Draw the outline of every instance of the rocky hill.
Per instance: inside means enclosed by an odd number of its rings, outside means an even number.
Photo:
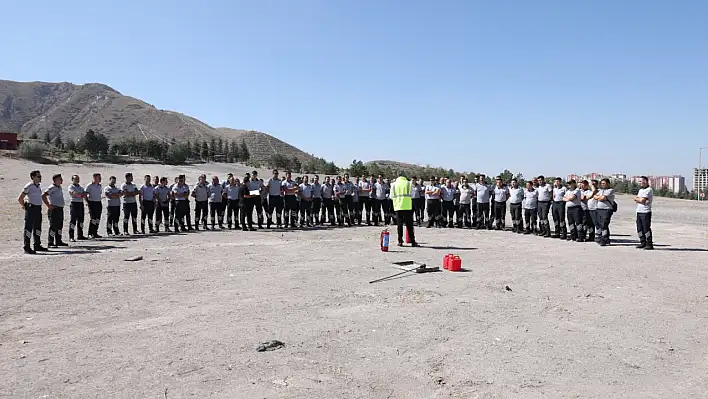
[[[0,132],[16,132],[27,138],[34,135],[43,139],[48,132],[51,138],[59,134],[63,138],[77,138],[89,129],[105,134],[111,141],[126,138],[158,139],[167,142],[171,139],[209,140],[213,137],[228,139],[243,139],[249,150],[252,161],[265,164],[275,154],[298,158],[303,163],[314,158],[309,154],[266,133],[224,128],[215,128],[194,118],[177,112],[161,110],[138,99],[124,95],[109,86],[97,83],[78,85],[67,83],[19,82],[0,80]]]
[[[425,166],[389,160],[375,160],[364,163],[364,165],[369,173],[377,174],[382,173],[385,175],[391,175],[396,173],[399,171],[404,171],[410,176],[415,176],[421,178],[428,178],[432,176],[456,176],[458,173],[469,174],[468,172],[453,171],[452,169],[445,169],[441,167],[433,167],[429,165]]]

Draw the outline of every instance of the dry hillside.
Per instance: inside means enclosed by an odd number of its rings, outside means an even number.
[[[0,80],[0,132],[19,132],[26,138],[35,134],[42,139],[48,132],[51,137],[75,138],[89,129],[105,134],[111,140],[129,137],[165,140],[174,138],[178,140],[186,138],[208,140],[212,137],[222,137],[226,139],[243,138],[251,154],[251,160],[264,164],[275,154],[296,157],[302,162],[309,160],[312,156],[274,137],[264,133],[223,128],[217,129],[196,119],[177,112],[161,110],[138,99],[124,95],[110,87],[97,83],[78,85],[67,83],[19,82]]]

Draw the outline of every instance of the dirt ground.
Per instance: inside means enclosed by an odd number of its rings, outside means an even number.
[[[704,397],[708,391],[708,204],[664,199],[654,201],[655,252],[633,249],[636,236],[631,198],[619,198],[619,212],[613,219],[614,246],[606,247],[497,232],[448,229],[417,229],[421,249],[402,248],[383,254],[377,245],[381,228],[368,227],[287,232],[216,232],[105,239],[83,243],[43,255],[27,256],[21,252],[22,213],[15,200],[31,169],[40,168],[47,182],[52,173],[80,173],[85,183],[94,170],[121,176],[127,171],[174,176],[180,170],[194,177],[203,171],[222,175],[229,169],[150,166],[39,166],[20,161],[0,160],[0,276],[0,397],[25,398],[513,398],[677,398]],[[444,272],[413,275],[373,284],[367,282],[397,272],[389,263],[408,259],[438,266],[446,253],[460,254],[466,272]],[[285,342],[284,349],[258,353],[255,346],[272,338]],[[125,258],[141,255],[144,260],[126,263]]]

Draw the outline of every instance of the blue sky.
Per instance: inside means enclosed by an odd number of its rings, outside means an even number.
[[[448,1],[397,0],[121,1],[3,1],[1,78],[22,81],[100,82],[161,108],[180,111],[212,125],[261,130],[345,167],[354,159],[392,159],[495,174],[505,168],[529,174],[561,175],[594,171],[634,174],[690,174],[697,163],[698,147],[708,146],[708,2],[684,0]]]

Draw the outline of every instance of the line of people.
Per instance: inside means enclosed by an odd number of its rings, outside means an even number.
[[[253,212],[258,229],[267,228],[303,228],[328,223],[333,226],[397,224],[391,193],[391,183],[382,176],[356,177],[352,183],[348,174],[331,179],[327,176],[322,184],[316,174],[311,183],[307,175],[293,180],[290,172],[281,180],[276,169],[265,183],[255,170],[240,180],[229,174],[223,182],[215,175],[209,184],[205,175],[201,175],[193,187],[187,185],[185,175],[178,176],[171,185],[166,177],[144,175],[144,184],[139,187],[133,182],[133,175],[129,172],[119,187],[114,176],[109,177],[109,184],[103,187],[101,173],[94,173],[92,182],[84,187],[75,174],[67,191],[70,199],[69,241],[98,238],[104,198],[106,202],[106,234],[111,235],[130,235],[129,226],[134,234],[159,233],[162,226],[169,233],[172,226],[177,232],[212,228],[255,230]],[[498,177],[493,184],[488,184],[485,175],[478,175],[471,184],[464,176],[454,183],[451,179],[431,177],[429,184],[424,185],[414,176],[411,180],[414,221],[420,226],[424,223],[427,209],[427,226],[504,230],[508,203],[514,232],[579,241],[595,241],[604,246],[610,244],[610,221],[616,209],[613,190],[608,179],[577,182],[571,180],[565,187],[559,177],[551,187],[541,175],[521,187],[516,179],[511,179],[509,187]],[[45,204],[49,221],[48,246],[53,247],[67,246],[63,240],[64,206],[63,177],[54,174],[51,186],[42,191],[40,171],[33,171],[18,200],[25,211],[24,250],[28,253],[47,250],[41,244],[41,207]],[[640,195],[634,199],[638,204],[637,229],[642,248],[653,249],[651,233],[651,189],[644,178]],[[85,207],[89,214],[89,231],[84,235]],[[194,225],[191,219],[190,198],[194,199]],[[548,217],[550,212],[555,225],[552,231]],[[121,210],[123,215],[122,234],[120,228]],[[138,231],[138,211],[140,211],[140,227]]]

